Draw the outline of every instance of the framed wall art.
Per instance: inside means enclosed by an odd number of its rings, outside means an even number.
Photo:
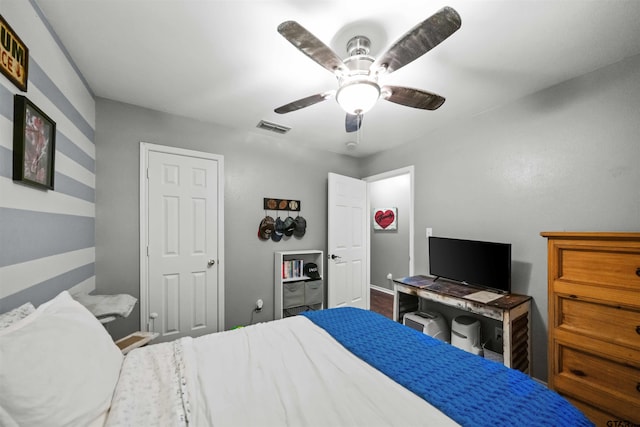
[[[14,130],[13,153],[13,180],[44,189],[54,189],[56,123],[41,110],[25,97],[21,95],[15,95],[14,102]]]
[[[392,207],[390,208],[378,208],[374,210],[373,221],[373,230],[397,230],[397,207]]]
[[[28,48],[6,21],[2,15],[0,15],[0,32],[1,36],[0,51],[0,71],[17,87],[23,92],[27,91],[28,76],[29,54]]]

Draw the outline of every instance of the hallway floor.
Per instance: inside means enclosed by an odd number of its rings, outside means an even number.
[[[394,299],[393,295],[373,289],[370,289],[370,310],[381,314],[390,319],[393,319],[393,303]]]

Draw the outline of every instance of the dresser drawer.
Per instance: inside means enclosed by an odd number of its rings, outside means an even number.
[[[629,347],[636,350],[640,350],[640,310],[635,310],[583,300],[577,297],[558,295],[556,303],[558,324],[556,327],[560,329],[581,334],[610,343]]]
[[[565,396],[566,399],[580,410],[598,427],[623,427],[630,426],[629,421],[621,419],[620,418],[596,408],[581,401]]]
[[[594,285],[608,286],[637,291],[640,287],[640,248],[611,247],[599,246],[591,248],[579,245],[569,244],[558,244],[557,260],[558,264],[557,279],[565,281]]]
[[[556,354],[558,371],[555,375],[554,384],[557,391],[587,403],[601,410],[636,423],[640,423],[640,369],[613,361],[588,352],[559,343]]]

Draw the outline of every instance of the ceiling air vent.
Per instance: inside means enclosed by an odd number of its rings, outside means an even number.
[[[262,120],[257,124],[258,128],[262,129],[281,134],[285,134],[291,130],[291,128],[285,126],[270,122]]]

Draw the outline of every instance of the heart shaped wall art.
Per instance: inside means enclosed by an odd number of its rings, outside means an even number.
[[[373,225],[374,230],[397,230],[397,208],[380,208],[374,210]]]

